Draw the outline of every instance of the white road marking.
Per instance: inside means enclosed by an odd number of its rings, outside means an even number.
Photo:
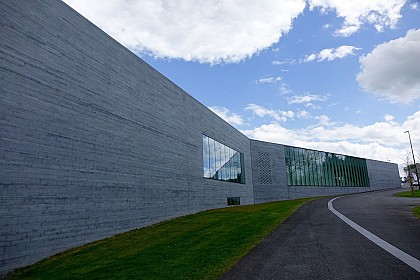
[[[339,212],[333,207],[333,201],[341,197],[339,197],[332,199],[328,202],[328,209],[332,212],[342,220],[349,225],[354,229],[379,246],[414,269],[420,273],[420,262],[419,260],[404,252],[375,235],[370,232],[357,224],[343,215]]]

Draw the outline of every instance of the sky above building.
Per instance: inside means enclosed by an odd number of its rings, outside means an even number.
[[[117,0],[64,0],[72,7],[233,126],[252,139],[375,159],[402,164],[411,155],[408,134],[403,132],[409,129],[417,161],[420,162],[420,2],[409,0],[321,0],[245,1],[143,0],[139,1]]]

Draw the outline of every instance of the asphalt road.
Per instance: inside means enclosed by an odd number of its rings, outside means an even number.
[[[328,209],[327,203],[332,198],[326,198],[313,201],[304,205],[293,215],[265,239],[220,279],[394,279],[420,279],[420,273],[372,242],[340,219]],[[402,198],[391,195],[402,189],[388,191],[360,194],[339,198],[333,202],[334,208],[351,220],[389,243],[420,261],[420,221],[414,217],[411,209],[415,206],[420,206],[420,198]]]

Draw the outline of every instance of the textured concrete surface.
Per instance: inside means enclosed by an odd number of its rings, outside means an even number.
[[[285,162],[284,145],[251,140],[251,147],[253,183],[255,203],[260,203],[279,200],[331,195],[358,193],[398,187],[400,186],[398,168],[396,164],[366,159],[370,183],[370,187],[342,187],[320,186],[288,186],[286,168]]]
[[[227,197],[239,197],[242,205],[258,202],[324,194],[327,189],[300,187],[289,188],[285,177],[283,146],[250,140],[166,78],[61,1],[55,0],[0,0],[0,275],[15,268],[33,263],[43,258],[75,246],[174,217],[207,209],[227,206]],[[202,133],[244,154],[246,185],[207,179],[203,179],[202,150]],[[372,174],[388,175],[388,166],[371,162]],[[374,188],[384,187],[388,179],[382,177],[373,183]],[[328,188],[328,192],[340,193],[344,190]],[[262,166],[258,167],[260,155]],[[253,173],[258,174],[254,181]]]
[[[71,247],[170,218],[207,209],[227,206],[227,197],[241,197],[241,204],[253,204],[250,148],[248,139],[181,89],[62,2],[57,0],[27,1],[2,0],[0,7],[0,196],[0,273],[38,260]],[[247,184],[238,184],[204,179],[202,167],[202,132],[244,154]]]
[[[342,221],[328,209],[327,204],[331,198],[326,198],[307,203],[261,243],[220,279],[391,279],[419,279],[420,275],[418,272],[373,243]],[[388,242],[416,258],[420,259],[420,235],[415,233],[420,232],[420,223],[410,211],[413,203],[420,205],[417,201],[391,196],[397,191],[374,192],[341,198],[334,202],[334,207],[349,218],[378,236]]]

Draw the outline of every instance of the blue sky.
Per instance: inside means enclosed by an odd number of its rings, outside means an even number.
[[[403,164],[409,150],[408,136],[403,131],[410,130],[416,157],[420,161],[420,1],[388,0],[353,1],[327,0],[237,1],[129,1],[120,0],[98,1],[66,0],[67,3],[210,109],[249,137],[255,139],[394,162]]]

